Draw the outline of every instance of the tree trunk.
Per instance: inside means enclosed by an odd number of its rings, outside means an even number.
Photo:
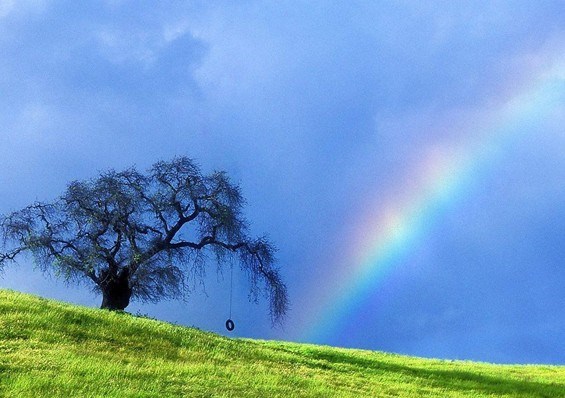
[[[100,308],[112,310],[124,310],[129,304],[132,292],[132,291],[129,285],[129,268],[124,268],[118,276],[109,277],[105,283],[101,287],[103,298],[102,303]]]

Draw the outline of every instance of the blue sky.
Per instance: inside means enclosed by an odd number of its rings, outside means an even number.
[[[565,184],[565,103],[563,90],[553,111],[525,126],[518,139],[499,149],[497,160],[480,172],[464,195],[445,210],[409,250],[407,256],[342,319],[336,335],[310,339],[303,332],[314,324],[332,289],[339,289],[342,270],[355,265],[334,260],[351,250],[351,231],[378,213],[386,203],[413,185],[421,163],[437,152],[449,154],[471,142],[498,116],[496,111],[550,72],[562,83],[565,78],[565,4],[561,1],[491,1],[273,2],[233,1],[137,3],[126,1],[0,1],[0,212],[14,211],[34,201],[55,199],[71,180],[89,178],[108,168],[147,167],[158,160],[185,154],[198,160],[205,170],[224,169],[242,186],[253,233],[268,233],[279,249],[278,258],[291,295],[292,309],[283,328],[271,329],[264,302],[248,303],[245,279],[237,274],[234,310],[237,336],[303,341],[444,358],[526,363],[565,363]],[[212,263],[204,288],[196,287],[186,302],[167,302],[156,305],[132,305],[128,310],[221,333],[228,309],[228,281],[217,276]],[[40,275],[24,260],[1,275],[0,286],[94,306],[99,305],[99,297]]]

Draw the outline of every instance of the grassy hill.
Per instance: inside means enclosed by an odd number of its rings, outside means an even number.
[[[227,338],[214,334],[121,313],[115,313],[66,304],[0,289],[0,396],[11,397],[322,397],[337,397],[498,396],[565,397],[565,366],[505,366],[466,362],[454,362],[415,358],[376,352],[280,342]]]

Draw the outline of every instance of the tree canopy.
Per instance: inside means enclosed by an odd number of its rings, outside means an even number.
[[[235,260],[246,273],[250,283],[251,296],[255,301],[262,292],[268,299],[270,316],[273,322],[281,321],[288,309],[287,290],[276,265],[274,245],[264,236],[252,238],[248,233],[248,224],[242,212],[244,201],[239,186],[231,181],[225,172],[214,172],[205,176],[194,161],[185,156],[171,160],[157,162],[144,174],[132,168],[120,172],[108,171],[91,180],[71,182],[64,193],[51,203],[37,202],[1,218],[4,251],[0,255],[0,265],[17,258],[21,253],[30,252],[41,271],[55,274],[70,283],[86,283],[102,295],[102,308],[125,309],[132,299],[147,302],[183,297],[190,288],[189,281],[202,279],[212,256],[220,265]]]

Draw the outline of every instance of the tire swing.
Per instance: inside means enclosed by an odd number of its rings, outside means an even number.
[[[232,332],[235,328],[235,324],[233,320],[231,319],[232,315],[232,305],[233,285],[233,263],[230,267],[230,290],[229,311],[229,318],[226,320],[225,325],[226,329],[230,332]]]

